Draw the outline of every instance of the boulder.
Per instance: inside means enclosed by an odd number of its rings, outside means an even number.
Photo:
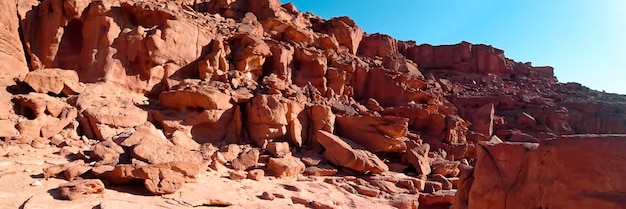
[[[626,159],[622,153],[626,146],[625,137],[620,135],[579,135],[570,137],[560,137],[554,140],[544,142],[539,145],[534,143],[481,143],[478,149],[478,155],[477,162],[472,174],[474,180],[470,187],[460,188],[458,192],[470,195],[460,195],[469,199],[457,198],[458,205],[467,205],[467,208],[504,208],[529,208],[547,206],[565,208],[588,208],[592,207],[611,208],[620,208],[624,203],[624,199],[614,195],[626,191],[626,184],[622,181],[614,181],[610,184],[605,183],[606,178],[616,178],[626,171],[626,166],[619,166]],[[463,178],[459,184],[463,185],[470,178]],[[589,165],[595,167],[604,169],[589,169]],[[549,194],[550,198],[544,198]]]
[[[299,158],[291,156],[287,156],[282,158],[270,158],[267,169],[268,169],[268,172],[280,178],[287,177],[292,177],[302,173],[305,171],[305,166],[303,162]]]
[[[42,138],[47,139],[59,133],[67,126],[75,120],[78,114],[76,109],[60,99],[52,97],[46,94],[34,93],[30,93],[26,95],[18,95],[13,97],[13,101],[15,101],[18,114],[25,116],[29,120],[22,120],[18,122],[16,127],[22,136],[32,138]]]
[[[320,144],[325,148],[324,155],[331,163],[351,169],[359,172],[370,173],[381,173],[389,170],[388,166],[384,163],[376,156],[361,146],[349,140],[341,138],[325,131],[319,129],[317,137]]]
[[[358,26],[356,24],[353,20],[348,17],[342,16],[344,17],[339,17],[333,18],[328,21],[326,26],[328,34],[335,37],[340,45],[347,48],[348,52],[352,54],[356,54],[358,50],[360,43],[363,38],[363,33],[362,29]]]
[[[177,146],[165,144],[159,144],[143,143],[134,147],[132,152],[132,156],[146,162],[153,164],[165,163],[174,162],[186,162],[198,164],[202,163],[202,158],[199,153],[191,151],[181,148]]]
[[[289,122],[287,117],[289,110],[288,101],[277,95],[260,95],[253,98],[247,105],[247,115],[249,116],[247,121],[248,125],[248,131],[251,137],[260,147],[265,148],[268,141],[287,135]]]
[[[428,148],[424,151],[420,152],[419,147],[417,147],[409,150],[407,150],[406,159],[415,169],[419,174],[428,175],[431,173],[430,159],[428,156],[428,152],[429,152]],[[423,146],[421,147],[425,147],[427,146]]]
[[[101,164],[107,164],[116,165],[119,161],[121,153],[122,155],[125,151],[122,147],[111,140],[106,140],[98,143],[92,146],[91,151],[92,149],[91,158],[97,161]]]
[[[84,85],[80,84],[77,72],[71,70],[53,69],[47,68],[49,69],[41,69],[30,72],[25,76],[24,82],[27,84],[37,92],[45,94],[49,93],[58,94],[62,93],[67,96],[73,95],[81,93],[85,89]]]
[[[398,53],[397,42],[394,38],[388,35],[376,33],[374,34],[366,34],[363,38],[360,44],[358,51],[358,55],[368,57],[386,57]]]
[[[88,179],[86,180],[76,180],[63,184],[59,186],[61,197],[67,199],[72,200],[76,200],[84,196],[92,194],[103,194],[105,190],[105,187],[101,180],[97,179]]]
[[[338,135],[349,139],[355,142],[373,152],[404,152],[406,149],[406,145],[403,140],[407,133],[408,119],[399,117],[387,116],[381,117],[365,116],[349,117],[345,116],[336,118],[337,128]]]
[[[205,110],[224,110],[232,108],[234,104],[231,104],[231,96],[221,91],[215,87],[207,85],[198,84],[188,87],[181,86],[177,89],[164,92],[159,95],[159,100],[162,106],[172,109],[178,109],[193,108],[191,109],[201,108]]]
[[[311,126],[309,129],[309,141],[308,145],[313,148],[321,148],[321,146],[317,139],[317,131],[322,130],[330,133],[334,132],[336,115],[333,113],[330,107],[325,105],[313,105],[308,109],[309,117],[311,122]]]
[[[247,170],[251,168],[256,167],[259,160],[260,151],[256,148],[253,148],[242,152],[238,157],[231,162],[232,167],[237,170]]]
[[[231,52],[230,48],[221,38],[216,40],[212,40],[210,44],[211,52],[203,57],[201,61],[198,64],[198,71],[201,79],[206,80],[217,80],[226,81],[226,72],[228,72],[230,68],[229,62],[226,58]]]
[[[280,158],[286,156],[286,155],[291,153],[289,145],[287,142],[270,142],[267,147],[267,151],[274,157]]]
[[[133,132],[135,128],[147,122],[148,118],[148,112],[139,107],[146,104],[148,99],[144,96],[128,92],[111,84],[103,83],[95,83],[93,84],[87,84],[84,92],[80,94],[76,100],[76,106],[80,115],[78,119],[82,126],[82,132],[88,137],[103,140],[107,139],[124,132]]]

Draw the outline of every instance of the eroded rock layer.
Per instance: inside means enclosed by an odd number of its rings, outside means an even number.
[[[568,178],[567,172],[583,172],[578,165],[562,164],[568,169],[534,175],[536,163],[555,163],[576,146],[585,147],[597,143],[610,151],[604,153],[621,160],[616,151],[621,145],[617,140],[577,139],[570,145],[563,136],[575,134],[626,134],[626,96],[597,92],[574,83],[558,83],[551,67],[540,67],[507,59],[502,50],[486,45],[463,42],[455,45],[434,46],[399,40],[384,34],[366,34],[350,17],[338,17],[327,20],[298,10],[291,3],[283,4],[276,0],[149,0],[116,0],[98,1],[76,0],[10,0],[0,3],[0,23],[4,26],[0,33],[0,131],[1,143],[29,145],[36,148],[57,147],[59,155],[68,155],[74,162],[45,168],[43,176],[77,181],[62,187],[68,199],[76,199],[103,190],[101,181],[78,181],[84,178],[104,179],[106,187],[141,182],[149,193],[161,195],[175,193],[206,172],[224,173],[234,182],[248,179],[261,180],[266,173],[280,178],[316,178],[329,187],[353,195],[375,198],[369,202],[402,208],[447,208],[453,204],[456,192],[457,205],[480,209],[486,200],[512,207],[526,192],[514,197],[506,187],[526,191],[516,180],[543,182],[543,195],[551,195],[550,189],[582,189],[576,185],[553,183]],[[291,202],[317,208],[358,207],[341,201],[327,202],[293,196]],[[604,198],[612,188],[604,188],[589,194],[561,193],[559,197]],[[498,156],[512,161],[504,166],[490,160],[501,147],[512,147]],[[234,205],[232,201],[210,200],[208,205]],[[501,180],[486,183],[478,175],[495,176]],[[539,199],[531,206],[550,207],[552,203]],[[609,176],[622,171],[617,169],[599,172]],[[274,199],[274,193],[264,193],[260,199]],[[601,152],[596,147],[583,152]],[[608,207],[612,202],[597,200]]]

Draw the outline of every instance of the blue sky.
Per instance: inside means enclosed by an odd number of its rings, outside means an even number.
[[[531,62],[536,66],[548,65],[555,67],[555,74],[560,82],[577,82],[594,89],[614,93],[626,94],[626,46],[626,1],[620,0],[573,1],[557,0],[543,1],[535,0],[513,1],[479,0],[390,0],[385,1],[363,0],[283,0],[283,2],[291,2],[300,10],[304,12],[309,11],[324,18],[339,16],[349,16],[368,33],[378,32],[388,34],[400,40],[414,40],[418,43],[427,43],[435,45],[446,44],[454,44],[464,40],[473,43],[489,44],[504,50],[507,57],[522,62]]]

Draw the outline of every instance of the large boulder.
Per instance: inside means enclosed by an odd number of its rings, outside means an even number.
[[[304,103],[299,101],[284,98],[279,95],[257,95],[248,103],[246,110],[248,130],[250,136],[259,146],[264,148],[268,143],[275,139],[286,139],[301,147],[303,141],[302,124],[303,119],[300,114],[304,109]]]
[[[382,57],[386,57],[398,53],[397,41],[392,37],[388,35],[376,33],[374,34],[366,34],[363,38],[360,44],[358,51],[358,55],[362,56],[371,57],[375,57],[377,56]]]
[[[130,93],[109,83],[96,83],[94,84],[87,84],[87,89],[76,98],[76,106],[79,112],[79,119],[84,135],[90,138],[94,138],[103,140],[114,136],[124,132],[133,132],[135,128],[142,125],[148,121],[148,112],[142,109],[141,106],[146,105],[148,99],[141,95]]]
[[[52,97],[46,94],[34,93],[30,93],[25,95],[17,95],[12,98],[16,104],[17,113],[26,117],[29,120],[20,120],[17,124],[17,128],[22,136],[32,138],[42,138],[47,139],[57,134],[76,119],[78,113],[76,109],[60,99]],[[9,132],[11,129],[7,129]]]
[[[23,81],[26,83],[37,92],[46,94],[49,93],[58,94],[62,93],[66,95],[72,95],[80,93],[84,90],[84,86],[81,84],[79,82],[78,74],[74,71],[70,70],[54,69],[40,69],[28,73]]]
[[[459,184],[464,186],[459,189],[458,196],[463,198],[457,198],[455,205],[464,206],[459,208],[539,208],[543,207],[566,208],[619,208],[626,204],[623,194],[626,190],[626,182],[621,180],[620,176],[626,171],[624,149],[626,149],[626,136],[620,135],[580,135],[582,136],[562,137],[539,144],[527,143],[482,143],[478,148],[478,156],[476,165],[470,178],[465,177]],[[612,179],[610,184],[606,183],[607,179]],[[473,183],[465,184],[472,179]]]
[[[387,116],[383,117],[363,116],[352,117],[346,116],[336,118],[337,131],[338,135],[349,139],[359,144],[372,152],[404,152],[406,149],[406,145],[403,138],[406,136],[408,129],[408,119],[399,117]]]
[[[361,146],[349,140],[341,138],[337,136],[322,130],[317,131],[317,139],[321,145],[325,148],[324,155],[331,163],[341,166],[349,168],[356,171],[367,173],[381,173],[389,170],[388,166],[384,163],[374,154],[366,150]]]

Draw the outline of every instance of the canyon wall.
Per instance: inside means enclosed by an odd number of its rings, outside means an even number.
[[[0,139],[9,144],[25,144],[35,147],[91,147],[88,152],[79,155],[90,176],[119,184],[142,180],[147,190],[154,194],[174,193],[196,173],[226,168],[235,171],[262,169],[278,177],[305,175],[316,177],[338,175],[327,182],[343,191],[376,198],[398,207],[444,208],[453,205],[456,190],[457,204],[475,208],[517,205],[549,208],[559,200],[599,196],[598,204],[610,206],[613,189],[578,181],[595,169],[603,169],[610,165],[589,153],[599,153],[619,159],[620,140],[562,139],[571,134],[626,134],[626,96],[601,93],[573,83],[558,83],[552,67],[517,62],[504,57],[504,51],[488,45],[467,43],[438,46],[397,40],[387,35],[365,33],[349,16],[326,19],[298,11],[294,5],[273,0],[135,1],[25,0],[1,2],[0,63]],[[584,196],[560,191],[583,189],[577,185],[561,183],[566,180],[597,188]],[[585,163],[602,163],[584,168],[565,156],[571,155]],[[605,177],[622,172],[618,168],[601,171],[598,175]],[[529,193],[541,183],[541,196]],[[559,191],[553,202],[542,199],[554,193]],[[550,163],[555,171],[539,171]],[[502,166],[495,156],[511,162]],[[522,205],[521,198],[536,198]],[[586,155],[575,155],[579,147]],[[482,205],[492,201],[494,206]]]

